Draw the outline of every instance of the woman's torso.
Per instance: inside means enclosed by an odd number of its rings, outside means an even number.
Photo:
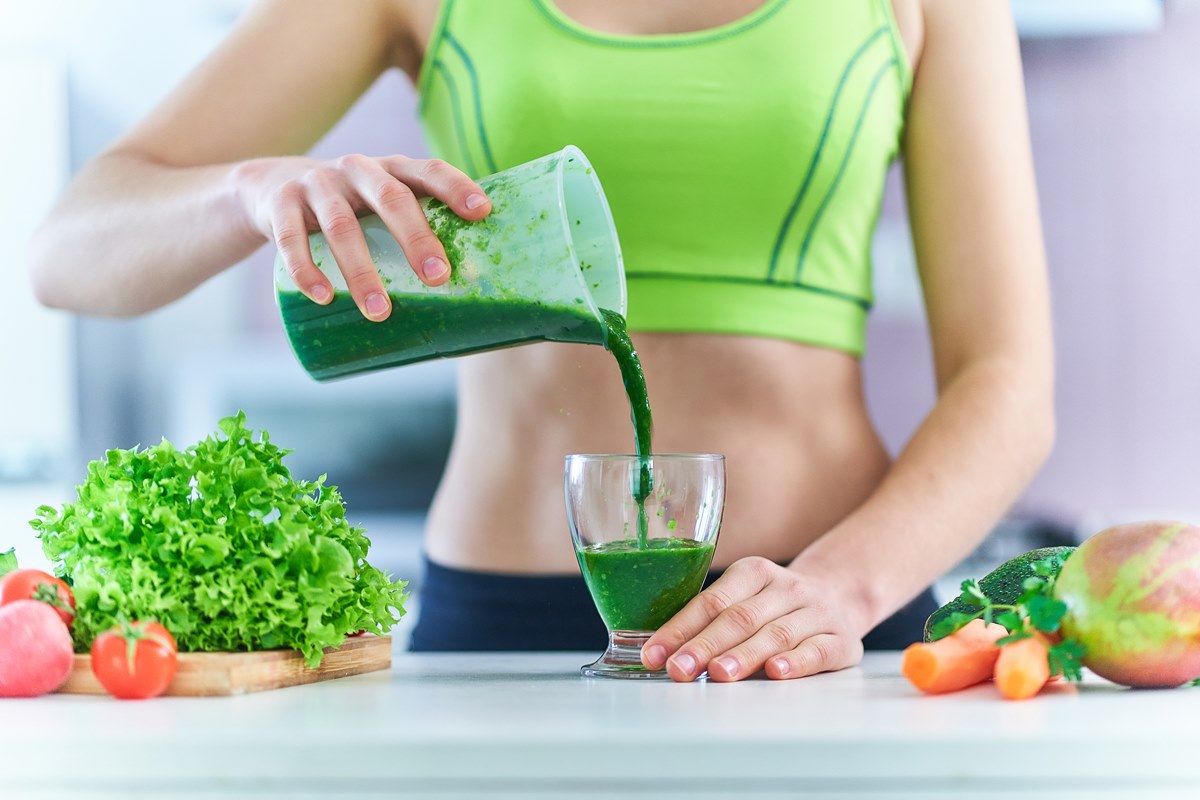
[[[716,566],[753,554],[787,561],[861,503],[882,478],[890,462],[865,412],[858,358],[851,352],[761,336],[635,332],[633,338],[643,359],[655,420],[654,450],[658,452],[720,452],[727,456],[728,495]],[[576,568],[566,525],[561,484],[563,454],[571,452],[631,452],[633,440],[628,407],[616,367],[608,353],[595,347],[546,343],[476,356],[460,361],[459,423],[450,460],[428,520],[426,551],[434,561],[459,568],[520,573],[569,572]],[[595,30],[638,35],[720,27],[756,12],[762,0],[727,3],[658,3],[656,12],[627,12],[624,3],[558,0],[561,13]],[[413,38],[428,47],[436,16],[436,2],[413,7]],[[898,2],[901,29],[911,7]]]

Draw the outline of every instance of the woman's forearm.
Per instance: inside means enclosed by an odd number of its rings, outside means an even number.
[[[215,274],[242,260],[267,240],[250,223],[237,194],[234,179],[236,164],[181,168],[163,165],[133,153],[115,152],[98,157],[81,170],[31,241],[30,275],[37,298],[46,305],[86,313],[116,316],[137,314],[170,303]]]
[[[1050,451],[1054,435],[1053,394],[1048,369],[1032,370],[1018,359],[996,357],[968,365],[946,385],[936,405],[899,457],[877,490],[855,512],[804,551],[791,566],[807,574],[826,574],[845,589],[844,595],[856,607],[864,634],[970,553],[1018,497]]]

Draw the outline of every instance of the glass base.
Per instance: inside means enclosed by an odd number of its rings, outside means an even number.
[[[648,680],[671,680],[665,669],[653,670],[647,669],[641,662],[641,650],[646,641],[653,635],[654,631],[609,631],[609,646],[599,659],[592,663],[581,667],[581,674],[588,677]]]

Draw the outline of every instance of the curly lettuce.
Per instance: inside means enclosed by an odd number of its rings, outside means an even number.
[[[42,505],[31,522],[58,574],[72,583],[77,605],[73,632],[77,649],[86,653],[95,638],[123,618],[157,619],[176,637],[180,651],[248,651],[284,648],[300,650],[310,668],[319,665],[325,648],[339,646],[347,635],[363,630],[385,635],[404,612],[407,587],[365,561],[370,542],[361,528],[349,525],[338,488],[326,485],[324,474],[315,482],[295,480],[281,461],[288,452],[271,443],[265,430],[256,438],[240,414],[220,420],[219,432],[182,451],[166,440],[147,449],[109,450],[104,458],[90,463],[76,500],[58,509]]]

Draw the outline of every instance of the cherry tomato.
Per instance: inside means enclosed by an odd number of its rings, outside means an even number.
[[[19,600],[39,600],[52,606],[67,626],[72,624],[75,614],[75,600],[69,586],[62,580],[43,571],[31,569],[17,569],[0,578],[0,606]]]
[[[91,664],[93,673],[104,688],[113,696],[122,699],[143,699],[157,696],[166,690],[175,674],[177,666],[177,645],[171,634],[158,622],[133,622],[118,625],[96,638],[91,651]]]

